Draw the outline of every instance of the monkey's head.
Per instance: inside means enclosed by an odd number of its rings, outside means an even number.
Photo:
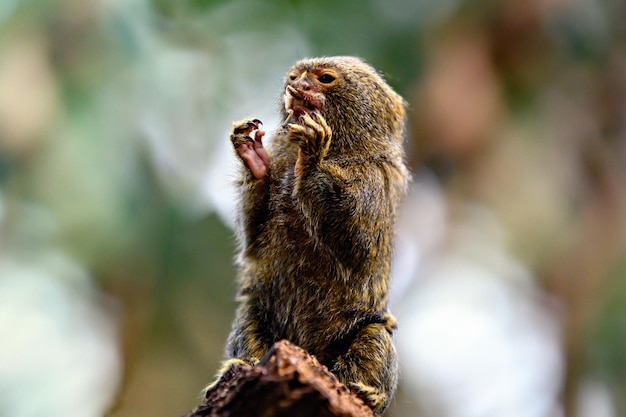
[[[343,141],[347,147],[355,147],[359,141],[380,140],[401,142],[404,128],[405,101],[396,93],[372,67],[358,58],[346,56],[333,57],[311,58],[299,61],[290,69],[285,80],[284,101],[284,116],[292,123],[298,123],[300,117],[305,114],[321,114],[326,120],[333,132],[333,140]]]

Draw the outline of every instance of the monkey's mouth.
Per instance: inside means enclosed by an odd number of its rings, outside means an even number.
[[[319,110],[323,104],[323,97],[320,93],[304,92],[300,91],[289,85],[285,88],[284,99],[284,107],[289,116],[286,120],[296,122],[302,116],[306,114],[310,114]]]

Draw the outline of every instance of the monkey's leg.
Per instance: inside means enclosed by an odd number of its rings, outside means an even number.
[[[216,375],[215,381],[205,388],[205,392],[214,387],[217,383],[222,375],[231,370],[244,366],[255,366],[271,347],[271,343],[259,330],[259,324],[255,314],[250,307],[244,302],[237,311],[233,326],[226,345],[226,355],[228,359],[223,361]]]
[[[266,175],[269,169],[270,162],[269,157],[262,143],[262,138],[265,134],[264,130],[260,130],[261,121],[257,119],[244,119],[233,124],[230,138],[238,155],[242,160],[255,178],[260,179]],[[255,137],[250,136],[256,129]]]
[[[252,365],[256,365],[269,349],[274,341],[267,336],[266,331],[267,326],[263,324],[257,305],[258,301],[250,301],[249,289],[244,285],[239,294],[238,299],[241,303],[238,308],[233,323],[226,345],[225,354],[229,361],[242,361]]]
[[[396,326],[395,318],[389,314],[385,314],[380,322],[368,324],[358,332],[346,352],[338,357],[332,369],[333,373],[365,402],[378,417],[384,412],[391,400],[396,388],[398,376],[398,369],[396,352],[392,340],[392,332]]]
[[[271,346],[272,342],[262,334],[259,323],[252,314],[238,314],[233,325],[233,328],[228,339],[226,349],[226,355],[230,358],[226,362],[232,361],[233,362],[242,361],[252,365],[257,364]],[[245,308],[239,310],[249,310],[248,306],[241,306]]]

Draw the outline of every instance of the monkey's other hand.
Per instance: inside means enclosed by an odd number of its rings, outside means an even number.
[[[306,113],[299,117],[299,123],[291,123],[286,126],[288,134],[287,139],[298,145],[305,157],[311,157],[320,160],[326,156],[331,142],[332,132],[323,116],[316,112]]]
[[[364,403],[374,410],[386,402],[387,396],[379,390],[373,387],[359,383],[349,383],[347,385],[350,390],[355,393],[358,397],[362,399]]]
[[[258,119],[245,119],[233,123],[232,128],[231,141],[238,156],[239,156],[255,178],[260,179],[266,175],[269,169],[270,164],[270,160],[266,150],[263,146],[262,137],[266,134],[261,128],[262,122]]]

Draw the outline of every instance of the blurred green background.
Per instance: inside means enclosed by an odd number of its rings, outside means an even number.
[[[409,102],[407,158],[415,177],[399,226],[392,306],[400,321],[398,340],[402,372],[401,388],[388,416],[626,417],[626,11],[622,0],[464,1],[460,0],[274,1],[148,0],[4,0],[0,1],[0,404],[0,416],[181,416],[199,403],[199,393],[217,370],[235,306],[232,178],[238,166],[227,139],[231,121],[250,116],[261,118],[269,132],[276,127],[283,75],[298,58],[319,55],[357,55],[372,63]]]

